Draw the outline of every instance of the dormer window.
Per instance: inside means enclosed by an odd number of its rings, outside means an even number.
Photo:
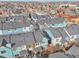
[[[5,49],[4,51],[1,51],[1,55],[2,54],[6,53]]]
[[[15,57],[18,57],[19,55],[20,54],[16,54]]]

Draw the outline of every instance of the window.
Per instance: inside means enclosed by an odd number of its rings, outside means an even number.
[[[19,55],[20,54],[16,54],[15,57],[18,57]]]
[[[1,54],[6,53],[5,49],[4,51],[1,51]]]

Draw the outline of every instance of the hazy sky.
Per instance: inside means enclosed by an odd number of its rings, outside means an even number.
[[[50,1],[54,2],[61,1],[79,1],[79,0],[0,0],[1,1],[27,1],[25,2],[30,1]]]

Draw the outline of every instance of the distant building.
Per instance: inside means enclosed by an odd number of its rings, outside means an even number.
[[[62,4],[58,7],[62,8],[62,7],[73,8],[71,7],[76,8],[76,5],[72,4]]]
[[[0,17],[5,17],[9,16],[9,11],[7,10],[0,9]]]

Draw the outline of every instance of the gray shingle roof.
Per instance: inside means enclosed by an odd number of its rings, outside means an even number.
[[[37,42],[39,42],[43,39],[43,35],[42,35],[40,30],[34,32],[35,36]]]
[[[18,47],[22,46],[23,44],[24,46],[23,36],[21,35],[12,35],[11,38],[11,43],[15,43],[15,48]]]
[[[65,21],[65,19],[61,18],[53,18],[52,16],[52,18],[47,15],[34,15],[36,14],[32,15],[33,19],[37,19],[37,22],[41,24],[42,26],[44,23],[51,24],[57,24],[61,23]]]
[[[33,35],[31,32],[27,32],[29,33],[25,33],[25,41],[27,46],[30,45],[31,45],[35,43]]]
[[[71,25],[71,26],[66,28],[66,29],[70,35],[79,35],[79,25]]]
[[[55,25],[57,23],[61,23],[65,21],[65,19],[61,18],[53,18]]]
[[[6,29],[4,30],[9,29],[13,28],[12,23],[4,23],[3,25],[3,29]]]
[[[64,30],[63,28],[59,28],[56,30],[58,30],[62,37],[62,43],[67,42],[65,41],[69,40],[69,36],[67,34]]]
[[[50,28],[48,29],[52,31],[51,32],[55,39],[56,38],[62,37],[61,36],[58,30],[54,28]]]
[[[0,36],[0,45],[1,45],[3,40],[2,36]]]
[[[15,35],[11,36],[11,42],[14,43],[15,43],[15,47],[19,47],[24,45],[28,46],[34,44],[35,42],[33,36],[31,32],[26,33],[17,35]]]

